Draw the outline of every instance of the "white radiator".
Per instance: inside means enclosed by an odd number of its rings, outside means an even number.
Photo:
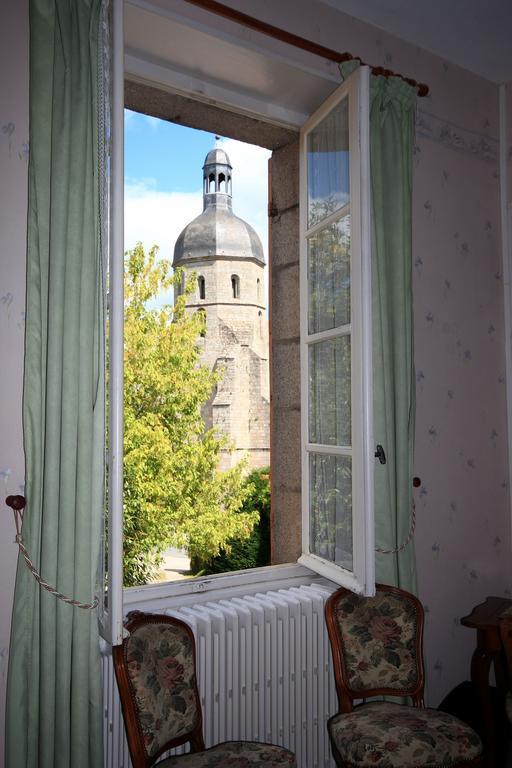
[[[324,619],[324,604],[331,590],[322,584],[312,584],[210,602],[198,603],[180,610],[165,610],[167,614],[182,618],[192,627],[196,641],[198,682],[203,712],[205,742],[208,747],[222,741],[244,739],[281,744],[296,752],[299,768],[331,768],[334,764],[328,742],[326,722],[337,710],[332,662]],[[103,661],[105,714],[105,768],[130,768],[130,762],[111,659],[109,654]]]

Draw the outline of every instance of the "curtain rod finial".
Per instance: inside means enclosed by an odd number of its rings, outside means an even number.
[[[13,509],[18,511],[24,509],[26,505],[26,501],[24,496],[20,495],[8,495],[5,500],[6,505]]]

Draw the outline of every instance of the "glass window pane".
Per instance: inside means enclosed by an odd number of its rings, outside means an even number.
[[[310,334],[342,326],[350,323],[350,292],[351,286],[350,263],[350,215],[325,227],[308,240],[308,292],[309,308],[308,325]]]
[[[353,570],[352,507],[352,474],[350,457],[319,454],[309,454],[310,480],[309,496],[310,506],[310,552],[339,565],[348,570]]]
[[[344,205],[349,201],[349,140],[348,117],[348,98],[344,98],[307,136],[308,203],[308,226],[310,227]]]
[[[318,444],[342,446],[351,446],[351,348],[349,335],[334,339],[320,342],[310,345],[309,350],[309,442]]]

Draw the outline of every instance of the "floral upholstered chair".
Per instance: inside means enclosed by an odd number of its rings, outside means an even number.
[[[421,603],[409,592],[378,584],[374,598],[362,597],[342,588],[331,595],[326,604],[326,619],[333,656],[337,691],[341,711],[329,720],[328,727],[333,753],[338,766],[365,768],[380,766],[387,768],[448,768],[478,766],[482,764],[482,746],[478,735],[464,723],[451,715],[423,707],[424,672],[422,655],[423,609]],[[367,702],[371,697],[410,697],[413,707],[381,700]],[[364,700],[355,707],[354,700]]]
[[[216,767],[253,768],[264,766],[271,768],[296,768],[295,756],[283,747],[262,743],[239,741],[223,743],[205,750],[202,731],[202,714],[196,681],[194,636],[188,625],[178,619],[162,615],[131,612],[125,627],[129,633],[122,645],[113,648],[114,663],[133,768],[150,768],[163,753],[174,747],[190,742],[191,751],[187,754],[160,760],[157,768],[212,768]]]

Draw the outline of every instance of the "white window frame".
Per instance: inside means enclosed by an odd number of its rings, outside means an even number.
[[[300,310],[301,332],[301,411],[302,453],[302,534],[303,553],[299,562],[335,582],[359,593],[375,594],[375,560],[373,500],[373,466],[372,357],[371,270],[369,163],[369,67],[359,67],[322,105],[305,123],[300,133]],[[312,343],[340,336],[340,329],[309,334],[308,323],[308,294],[307,239],[331,221],[336,221],[349,212],[351,217],[351,319],[347,330],[351,339],[351,447],[323,446],[309,442],[309,348]],[[310,481],[309,460],[311,453],[352,457],[352,503],[353,571],[348,570],[310,551]],[[315,225],[308,227],[308,184],[307,141],[309,135],[343,99],[348,99],[350,200],[347,204]]]
[[[124,51],[123,0],[112,0],[113,16],[112,45],[112,118],[110,241],[109,266],[110,279],[109,296],[109,424],[108,471],[109,481],[108,504],[108,599],[100,617],[100,627],[103,638],[113,645],[120,645],[124,635],[123,622],[124,608],[134,604],[139,606],[146,601],[156,607],[161,599],[168,605],[169,598],[174,598],[181,603],[195,600],[200,593],[208,593],[210,600],[227,592],[237,594],[248,588],[280,587],[303,583],[305,578],[311,578],[313,571],[339,582],[339,578],[317,558],[309,559],[305,553],[297,563],[277,565],[177,582],[128,588],[123,588],[123,524],[122,520],[123,500],[123,405],[124,273]],[[364,520],[357,523],[364,532],[367,547],[373,547],[373,480],[365,473],[364,497],[367,513]],[[362,406],[365,414],[364,452],[373,459],[373,442],[371,438],[371,383],[367,373],[363,388]],[[361,205],[361,249],[369,254],[369,213],[365,215],[366,205]],[[349,587],[357,591],[371,591],[373,587],[373,568],[366,557],[366,582],[353,580]],[[361,339],[365,352],[364,357],[371,356],[371,326],[367,319],[359,321]],[[366,296],[370,295],[369,266],[363,266],[361,279],[365,286]],[[369,179],[369,167],[364,167],[365,158],[361,157],[361,177]],[[361,79],[368,89],[368,68],[361,67]],[[362,200],[367,202],[369,193],[366,184],[362,184],[360,194]],[[367,118],[363,113],[369,107],[359,106],[367,134]]]
[[[113,645],[121,645],[124,636],[123,619],[123,448],[124,426],[123,388],[124,366],[124,15],[123,0],[113,0],[111,39],[112,47],[111,70],[112,95],[111,118],[111,139],[109,264],[108,313],[109,320],[108,435],[107,468],[108,498],[108,569],[106,602],[100,613],[100,628],[102,636]]]

